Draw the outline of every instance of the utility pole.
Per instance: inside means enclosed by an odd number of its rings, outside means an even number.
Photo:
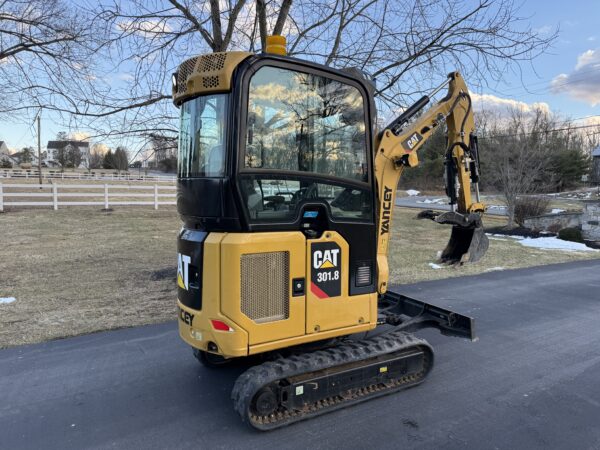
[[[40,119],[41,113],[41,108],[40,110],[37,117],[37,126],[38,130],[37,134],[38,148],[38,166],[39,178],[39,182],[40,186],[43,183],[42,178],[41,152],[41,123]]]

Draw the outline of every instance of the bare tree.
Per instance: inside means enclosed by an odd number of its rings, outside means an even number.
[[[64,109],[73,101],[70,97],[70,87],[80,82],[86,84],[92,78],[87,68],[94,41],[90,20],[84,11],[77,9],[74,5],[58,0],[0,0],[0,92],[0,118],[14,119],[16,115],[23,114],[41,107],[57,105]]]
[[[550,168],[552,157],[552,145],[548,144],[552,136],[550,131],[556,127],[554,121],[547,112],[537,109],[529,114],[522,109],[515,108],[510,110],[509,116],[498,120],[484,134],[486,138],[482,142],[482,148],[485,152],[482,157],[487,163],[484,170],[490,182],[495,183],[500,189],[506,201],[508,212],[508,226],[512,227],[515,223],[515,210],[520,196],[543,192],[547,185],[546,171]]]
[[[557,34],[543,36],[533,31],[527,21],[519,17],[518,9],[512,0],[479,0],[474,3],[457,0],[295,0],[238,0],[198,2],[190,0],[124,0],[120,2],[91,3],[86,15],[94,17],[95,60],[105,62],[94,67],[92,83],[77,82],[69,87],[69,98],[53,97],[49,103],[68,120],[75,114],[78,123],[91,127],[104,136],[166,134],[176,134],[176,112],[171,104],[170,76],[182,61],[199,53],[233,50],[255,51],[264,46],[267,34],[283,34],[287,36],[290,55],[342,68],[357,67],[377,78],[377,96],[385,112],[409,105],[414,97],[426,91],[450,70],[459,68],[473,84],[500,80],[506,70],[519,70],[520,62],[529,60],[546,50]]]
[[[91,150],[90,155],[88,167],[89,170],[94,169],[98,169],[102,167],[103,157],[104,159],[104,154],[101,150],[101,149],[94,145]]]

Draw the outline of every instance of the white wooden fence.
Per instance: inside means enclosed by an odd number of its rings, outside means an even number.
[[[173,183],[177,180],[175,176],[162,176],[137,174],[134,172],[122,172],[122,173],[103,170],[95,170],[87,172],[62,172],[58,170],[42,170],[42,179],[79,180],[136,181],[140,181],[162,183]],[[39,172],[35,169],[0,169],[0,178],[32,179],[39,179]]]
[[[61,206],[90,206],[101,205],[106,209],[116,205],[142,205],[153,206],[155,210],[161,205],[176,205],[176,187],[174,186],[156,184],[152,185],[98,184],[32,184],[0,183],[0,213],[7,206],[38,207],[52,207],[55,211]],[[127,198],[127,200],[110,200],[116,198]],[[87,192],[77,192],[83,189]],[[6,201],[15,197],[15,200]]]

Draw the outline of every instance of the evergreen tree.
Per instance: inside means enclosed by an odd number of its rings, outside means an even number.
[[[30,163],[33,161],[34,149],[30,147],[26,147],[22,149],[21,156],[21,162],[24,163]]]
[[[68,152],[66,146],[62,146],[56,150],[55,159],[60,165],[61,169],[63,169],[68,166],[69,162]]]
[[[74,168],[78,167],[81,163],[82,159],[81,152],[77,146],[72,144],[66,146],[67,157],[67,161],[68,167]]]
[[[125,147],[119,146],[116,150],[113,156],[115,167],[119,171],[123,170],[127,170],[128,166],[128,159],[127,152]]]
[[[102,166],[105,169],[116,169],[115,165],[114,156],[111,150],[109,149],[105,154],[103,159]]]

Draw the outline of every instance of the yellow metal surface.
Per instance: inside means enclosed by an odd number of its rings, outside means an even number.
[[[377,323],[372,323],[331,330],[318,333],[308,334],[297,337],[286,339],[281,339],[277,341],[250,346],[249,351],[250,355],[276,350],[282,348],[286,348],[311,342],[358,333],[365,332],[374,329]]]
[[[185,342],[194,347],[206,351],[208,342],[213,342],[217,344],[220,354],[226,357],[246,356],[248,352],[248,334],[242,327],[221,313],[220,309],[221,293],[221,268],[220,264],[221,252],[220,245],[227,233],[210,233],[204,242],[203,255],[203,268],[202,311],[194,310],[183,305],[178,300],[178,308],[193,317],[191,326],[178,318],[180,336]],[[221,320],[232,328],[232,332],[214,330],[210,320],[212,319]],[[194,334],[203,336],[201,340],[195,339]]]
[[[349,264],[349,246],[340,234],[332,231],[324,232],[320,238],[307,240],[306,250],[307,254],[306,261],[306,333],[308,334],[365,324],[376,320],[376,315],[372,317],[372,295],[368,294],[349,296],[348,290]],[[335,242],[341,249],[341,295],[336,297],[320,298],[311,290],[311,266],[313,262],[311,256],[311,243]]]
[[[231,80],[234,69],[245,59],[254,54],[249,52],[222,52],[196,56],[185,61],[179,66],[177,74],[177,84],[173,86],[172,94],[174,103],[179,106],[185,99],[196,95],[223,92],[231,90]]]
[[[306,250],[306,240],[302,232],[255,232],[253,233],[228,233],[221,242],[221,312],[247,331],[249,336],[249,345],[253,345],[303,335],[305,326],[305,296],[292,296],[292,278],[305,278],[306,262],[305,258]],[[242,313],[241,308],[241,259],[244,254],[268,253],[269,252],[289,252],[289,315],[287,319],[264,323],[257,323]]]
[[[448,142],[453,143],[459,142],[469,147],[469,136],[474,130],[473,110],[469,106],[468,90],[463,78],[457,71],[450,75],[451,79],[447,96],[434,105],[397,136],[388,129],[384,131],[376,147],[378,149],[375,158],[375,175],[377,182],[380,206],[377,255],[378,273],[378,293],[386,293],[389,274],[387,258],[391,229],[392,211],[395,203],[396,189],[405,166],[412,167],[418,164],[417,152],[438,126],[446,122],[448,134]],[[452,155],[457,167],[460,185],[457,209],[458,213],[483,212],[486,207],[482,204],[473,202],[471,196],[471,184],[468,159],[463,149],[457,145],[452,148]]]
[[[209,342],[214,342],[218,347],[218,353],[228,358],[238,357],[369,330],[375,328],[377,316],[377,293],[348,296],[348,272],[349,246],[337,232],[326,232],[321,238],[308,241],[301,232],[268,232],[264,233],[210,233],[204,243],[203,272],[202,311],[193,310],[178,302],[179,309],[188,320],[193,316],[191,325],[179,319],[179,333],[183,340],[191,346],[206,351]],[[243,255],[289,251],[289,318],[266,323],[258,323],[245,316],[241,309],[241,259]],[[342,250],[341,266],[342,276],[342,291],[340,296],[323,299],[317,298],[310,290],[310,242],[336,242]],[[292,297],[292,278],[306,278],[306,295]],[[210,321],[214,319],[220,320],[229,326],[233,331],[216,331]]]

